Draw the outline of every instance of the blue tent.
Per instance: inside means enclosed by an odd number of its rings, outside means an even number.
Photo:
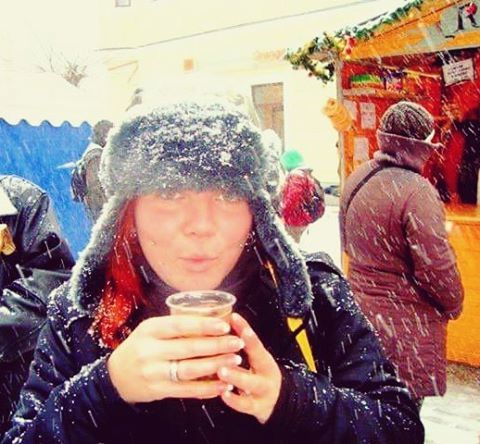
[[[88,239],[91,225],[81,204],[72,201],[70,188],[71,169],[64,166],[79,159],[88,144],[91,133],[91,127],[86,121],[75,127],[65,121],[57,127],[47,121],[43,121],[36,126],[22,120],[15,124],[11,124],[0,117],[0,174],[14,174],[28,179],[47,191],[53,202],[63,233],[75,255],[84,248]]]

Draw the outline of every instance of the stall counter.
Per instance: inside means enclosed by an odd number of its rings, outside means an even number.
[[[465,292],[464,306],[463,311],[459,319],[448,323],[447,356],[449,360],[480,367],[480,241],[480,206],[461,204],[446,205],[447,229],[449,233],[449,239],[457,257],[458,264]]]

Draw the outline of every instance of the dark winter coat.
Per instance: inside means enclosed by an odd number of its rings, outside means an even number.
[[[0,189],[3,204],[0,209],[0,224],[7,224],[17,251],[10,255],[0,254],[0,392],[0,433],[5,431],[10,413],[18,397],[20,389],[28,374],[28,369],[39,332],[46,320],[48,294],[69,276],[68,270],[73,266],[73,259],[68,247],[63,240],[48,196],[40,189],[31,183],[21,178],[13,176],[0,176]]]
[[[227,290],[240,294],[237,311],[245,316],[279,364],[283,375],[280,397],[269,421],[262,426],[253,417],[237,413],[225,406],[219,398],[204,401],[167,399],[146,404],[129,405],[120,398],[109,377],[105,362],[111,350],[101,347],[88,331],[92,321],[90,316],[78,311],[69,297],[69,284],[58,289],[52,298],[48,323],[42,331],[28,381],[22,393],[20,406],[14,419],[14,425],[2,443],[144,443],[154,442],[173,443],[243,443],[247,442],[356,443],[423,443],[423,429],[415,407],[403,385],[393,375],[393,368],[385,359],[375,336],[353,299],[346,282],[321,256],[307,260],[314,293],[313,308],[307,328],[318,372],[313,373],[307,370],[296,342],[289,331],[279,306],[279,299],[271,279],[256,260],[248,259],[249,269],[245,277]],[[148,315],[163,315],[167,311],[162,299]]]
[[[381,150],[375,154],[375,159],[366,163],[353,172],[346,182],[341,199],[340,220],[342,244],[349,257],[348,277],[357,301],[378,332],[385,350],[416,397],[444,394],[446,389],[446,329],[448,320],[458,317],[462,309],[463,291],[455,257],[447,238],[443,205],[434,187],[419,173],[432,148],[430,144],[392,135],[380,134],[379,141]],[[346,215],[345,207],[355,186],[382,162],[398,167],[385,168],[373,176],[358,192],[352,201]]]

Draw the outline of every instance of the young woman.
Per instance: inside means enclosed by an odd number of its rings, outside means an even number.
[[[217,99],[180,102],[140,111],[116,129],[103,153],[101,179],[109,197],[71,281],[53,295],[48,324],[41,334],[31,372],[12,425],[3,442],[30,443],[144,443],[153,442],[196,443],[295,442],[389,442],[423,442],[423,430],[416,408],[403,384],[396,379],[371,329],[354,303],[346,282],[323,255],[304,259],[284,231],[264,185],[268,170],[262,138],[245,113]],[[175,291],[217,288],[233,293],[239,299],[229,323],[213,318],[169,315],[164,299]],[[287,317],[303,318],[301,329],[308,337],[316,370],[308,370],[294,336],[289,332]]]

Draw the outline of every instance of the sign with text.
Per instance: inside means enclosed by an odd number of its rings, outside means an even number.
[[[474,79],[474,68],[472,59],[468,59],[461,61],[452,63],[442,66],[445,85],[447,86],[464,81]]]
[[[376,129],[376,111],[375,104],[370,102],[361,102],[360,105],[361,127],[363,129]]]

